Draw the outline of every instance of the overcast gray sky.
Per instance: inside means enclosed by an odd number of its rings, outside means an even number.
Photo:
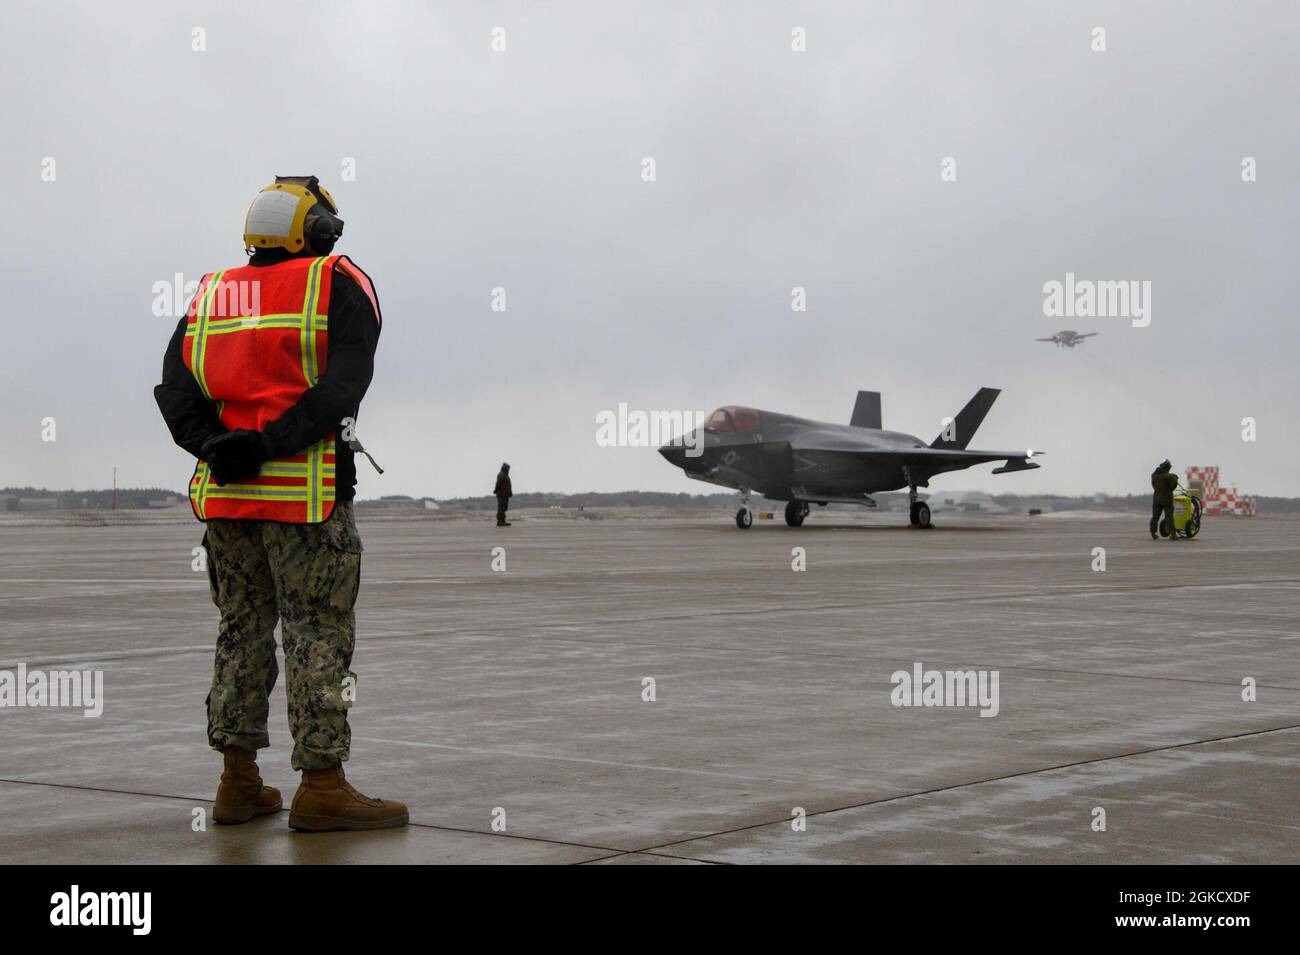
[[[609,408],[708,410],[728,402],[847,422],[858,388],[882,390],[885,426],[930,438],[981,384],[1005,389],[972,446],[1047,449],[1041,471],[992,477],[989,466],[937,479],[935,489],[1141,493],[1157,460],[1222,465],[1224,482],[1254,493],[1298,495],[1296,271],[1300,6],[1289,2],[821,2],[67,3],[8,3],[1,40],[0,275],[5,290],[0,485],[106,487],[117,464],[120,484],[184,487],[193,463],[172,444],[150,394],[174,319],[153,316],[154,282],[239,264],[246,205],[275,174],[319,174],[348,224],[340,247],[374,277],[386,316],[375,380],[362,408],[360,435],[388,472],[379,478],[361,462],[359,494],[483,495],[503,458],[514,465],[516,491],[702,490],[649,450],[596,446],[596,413]],[[1151,322],[1043,316],[1043,285],[1070,272],[1083,279],[1151,281]],[[1063,327],[1101,334],[1073,351],[1034,341]],[[790,310],[793,287],[807,288],[807,312]],[[490,310],[492,288],[506,289],[508,311]],[[1240,439],[1245,416],[1257,418],[1258,441]],[[1255,157],[1258,181],[1242,181],[1242,158]],[[40,440],[44,417],[57,419],[57,441]],[[956,159],[957,181],[940,180],[943,158]],[[657,181],[642,181],[642,158],[654,157]],[[1092,51],[1094,27],[1106,29],[1106,52]],[[791,50],[793,29],[806,30],[806,52]],[[491,50],[495,27],[505,29],[505,52]]]

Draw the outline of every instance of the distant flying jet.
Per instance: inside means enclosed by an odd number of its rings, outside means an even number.
[[[1059,347],[1067,347],[1072,348],[1079,344],[1082,344],[1086,338],[1095,336],[1100,333],[1092,333],[1080,334],[1072,330],[1064,330],[1056,333],[1051,337],[1035,339],[1036,341],[1053,342]]]
[[[926,487],[935,475],[997,460],[1006,461],[994,474],[1038,468],[1033,451],[967,451],[967,446],[1000,391],[983,387],[929,446],[914,436],[881,429],[880,392],[859,391],[850,425],[822,423],[778,413],[727,405],[715,411],[700,428],[660,448],[661,455],[691,478],[740,490],[742,506],[735,516],[738,528],[751,527],[750,494],[756,490],[769,499],[787,502],[784,519],[791,526],[801,526],[813,503],[844,502],[876,507],[870,493],[909,488],[910,524],[930,527],[930,507],[918,499],[917,487]]]

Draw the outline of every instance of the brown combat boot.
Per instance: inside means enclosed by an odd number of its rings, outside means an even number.
[[[401,802],[371,798],[360,793],[347,782],[342,765],[323,770],[304,770],[301,784],[294,796],[289,817],[289,827],[303,831],[364,830],[404,826],[410,821],[407,807]]]
[[[228,824],[245,823],[254,817],[278,812],[283,806],[280,790],[263,785],[253,752],[233,746],[228,746],[223,750],[224,768],[213,805],[213,818],[217,823]]]

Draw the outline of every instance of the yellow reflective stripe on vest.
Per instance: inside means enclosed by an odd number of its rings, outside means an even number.
[[[276,461],[272,461],[262,467],[259,473],[263,476],[307,477],[310,472],[310,463],[299,463],[287,464]],[[325,477],[333,477],[335,473],[335,465],[322,465],[321,474]]]
[[[199,461],[196,469],[195,476],[198,480],[198,488],[193,487],[195,482],[191,481],[191,498],[198,516],[202,520],[207,520],[206,505],[206,493],[210,475],[209,469],[205,461]]]
[[[225,272],[224,270],[213,274],[212,280],[199,298],[196,308],[196,318],[193,348],[191,359],[193,373],[205,397],[212,399],[205,377],[204,364],[206,348],[206,338],[211,302]]]
[[[262,487],[255,485],[245,485],[229,484],[223,487],[212,486],[207,493],[208,500],[226,499],[245,500],[267,500],[297,502],[307,501],[307,488],[292,488]]]
[[[309,268],[309,273],[302,311],[300,315],[300,344],[304,377],[309,388],[317,384],[318,368],[316,338],[314,324],[308,317],[315,317],[320,288],[320,277],[325,256],[314,260]]]
[[[273,329],[289,329],[302,330],[302,315],[295,313],[262,316],[251,316],[222,319],[209,319],[204,334],[208,336],[250,330]],[[318,314],[313,317],[312,327],[315,331],[328,330],[328,315]],[[196,330],[191,328],[186,330],[186,337],[196,337]]]
[[[212,301],[225,270],[213,274],[209,286],[200,297],[196,307],[195,339],[192,345],[191,364],[193,373],[200,388],[205,397],[212,399],[206,380],[204,368],[208,314]],[[200,461],[196,470],[198,481],[198,489],[191,488],[191,494],[196,512],[201,520],[207,520],[206,507],[205,503],[211,476],[206,462]],[[221,403],[218,403],[218,419],[221,413]]]
[[[310,271],[303,309],[303,319],[300,339],[302,347],[304,376],[309,388],[317,383],[319,371],[316,334],[309,317],[315,315],[319,298],[322,267],[327,257],[320,257],[313,262]],[[324,474],[323,459],[327,444],[333,452],[333,440],[322,440],[308,449],[307,454],[310,473],[307,479],[307,488],[309,492],[307,523],[317,523],[323,519],[323,506],[322,497]]]

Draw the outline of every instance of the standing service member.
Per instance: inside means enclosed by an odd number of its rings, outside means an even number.
[[[497,526],[512,526],[506,518],[509,500],[512,496],[512,486],[509,474],[510,468],[509,463],[503,463],[497,476],[494,488],[494,494],[497,500]]]
[[[348,712],[357,684],[351,669],[362,546],[351,507],[356,479],[351,430],[370,379],[382,320],[373,283],[349,258],[331,253],[344,228],[334,201],[314,177],[279,177],[259,193],[246,214],[244,242],[250,260],[243,266],[206,274],[169,344],[155,397],[176,443],[198,459],[188,490],[195,516],[207,525],[204,538],[212,596],[220,612],[212,685],[206,702],[208,744],[223,753],[224,767],[213,808],[216,822],[239,823],[281,809],[280,792],[263,784],[254,754],[268,745],[268,699],[278,677],[274,629],[280,621],[287,682],[288,720],[294,743],[291,764],[303,777],[290,807],[289,826],[299,830],[372,829],[406,825],[409,813],[402,803],[365,797],[347,782],[342,765],[350,755]]]
[[[1174,494],[1178,485],[1178,476],[1172,470],[1171,462],[1167,459],[1159,464],[1151,476],[1153,495],[1152,515],[1149,528],[1152,539],[1156,541],[1159,537],[1159,527],[1162,514],[1166,520],[1170,540],[1177,540],[1174,523],[1173,504]]]

